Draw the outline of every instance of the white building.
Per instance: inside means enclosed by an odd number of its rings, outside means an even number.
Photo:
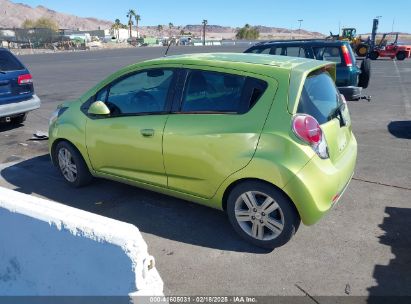
[[[107,29],[105,30],[105,34],[106,38],[108,36],[114,37],[120,41],[118,42],[121,42],[126,41],[129,37],[130,39],[129,29],[121,29],[117,30],[111,29]],[[137,37],[137,32],[136,30],[132,30],[132,35],[133,37]]]

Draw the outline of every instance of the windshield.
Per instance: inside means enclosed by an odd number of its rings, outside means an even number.
[[[307,114],[313,116],[320,124],[324,124],[333,118],[336,110],[341,106],[341,98],[333,80],[327,72],[323,72],[319,73],[313,74],[306,78],[302,91],[297,112]]]

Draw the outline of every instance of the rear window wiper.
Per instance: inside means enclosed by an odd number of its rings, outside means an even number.
[[[0,69],[0,74],[6,74],[6,72]]]
[[[346,122],[343,116],[342,112],[345,106],[345,103],[341,103],[338,107],[333,110],[333,111],[329,116],[329,120],[331,120],[335,118],[338,118],[340,122],[340,127],[342,127],[346,126]]]

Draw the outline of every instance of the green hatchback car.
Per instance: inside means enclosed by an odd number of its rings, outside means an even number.
[[[66,182],[75,187],[81,187],[91,182],[93,177],[104,178],[126,183],[226,211],[231,223],[240,236],[259,247],[274,248],[289,242],[302,222],[307,225],[315,224],[340,198],[352,178],[357,158],[357,142],[352,132],[350,116],[345,101],[338,92],[334,83],[336,70],[335,63],[300,58],[266,55],[221,53],[173,56],[134,64],[115,73],[90,90],[77,100],[61,104],[50,119],[49,146],[52,161],[60,170]]]

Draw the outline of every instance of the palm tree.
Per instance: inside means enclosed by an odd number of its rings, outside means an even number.
[[[169,26],[169,35],[171,38],[171,33],[174,26],[174,24],[170,22],[168,26]]]
[[[158,31],[160,37],[160,34],[163,30],[163,26],[162,25],[158,25],[157,27],[157,31]]]
[[[116,31],[116,35],[115,33],[117,40],[118,43],[119,39],[119,30],[121,27],[121,23],[119,19],[116,19],[113,25],[112,24],[112,29]]]
[[[136,24],[137,38],[139,38],[139,31],[138,29],[139,25],[139,21],[141,21],[141,16],[137,14],[136,13],[134,17],[135,17]]]
[[[133,23],[132,18],[133,18],[137,15],[136,14],[135,10],[131,9],[130,9],[127,14],[127,18],[129,18],[128,24],[129,26],[129,35],[131,39],[132,37],[132,27]]]
[[[203,44],[205,47],[206,43],[206,27],[208,23],[208,20],[204,19],[202,23],[203,25]]]

